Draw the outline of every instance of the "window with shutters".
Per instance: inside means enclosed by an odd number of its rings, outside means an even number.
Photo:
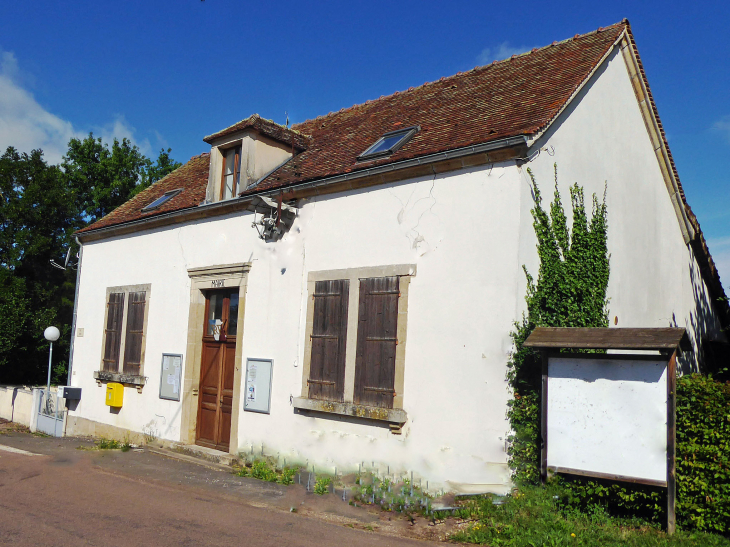
[[[100,372],[94,375],[99,380],[112,380],[138,384],[142,383],[145,341],[150,285],[137,285],[133,286],[111,287],[107,289]]]
[[[396,394],[394,387],[396,349],[398,341],[397,334],[399,288],[399,277],[392,277],[360,279],[360,285],[354,399],[355,403],[371,406],[393,408],[393,400]]]
[[[308,398],[336,401],[344,401],[345,355],[346,345],[349,286],[349,280],[316,281],[313,297],[314,313],[311,338],[310,372],[308,382]]]
[[[403,398],[407,298],[410,280],[415,274],[415,265],[393,265],[309,273],[308,290],[310,298],[307,313],[307,337],[305,344],[302,396],[293,400],[293,406],[298,409],[346,415],[391,422],[400,427],[405,421]]]

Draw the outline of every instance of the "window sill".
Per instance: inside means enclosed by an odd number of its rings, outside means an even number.
[[[380,421],[401,425],[407,421],[407,413],[402,409],[391,409],[361,405],[350,402],[338,402],[300,397],[293,398],[293,407],[297,409],[328,413]]]
[[[136,387],[139,391],[146,384],[146,377],[138,375],[134,375],[121,373],[116,373],[105,371],[94,371],[94,377],[99,385],[103,382],[115,382]]]

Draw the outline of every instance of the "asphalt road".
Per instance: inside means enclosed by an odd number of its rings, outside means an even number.
[[[38,438],[25,433],[0,434],[0,545],[27,546],[69,546],[96,545],[106,547],[141,546],[269,546],[396,546],[437,544],[401,536],[415,534],[403,519],[390,520],[382,514],[350,506],[332,495],[322,497],[308,493],[300,486],[285,487],[254,480],[145,452],[129,452],[88,450],[92,443],[71,439]],[[7,451],[7,447],[28,451],[37,455]]]

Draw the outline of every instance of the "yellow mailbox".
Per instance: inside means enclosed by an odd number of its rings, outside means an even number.
[[[123,397],[124,388],[122,384],[118,383],[108,383],[106,390],[106,405],[112,407],[122,407]]]

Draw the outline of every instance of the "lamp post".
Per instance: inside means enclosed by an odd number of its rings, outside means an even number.
[[[49,359],[47,381],[46,400],[45,402],[46,412],[48,412],[48,405],[50,398],[50,384],[51,378],[52,358],[52,354],[53,342],[58,340],[60,333],[59,329],[54,326],[50,326],[45,329],[44,333],[44,337],[50,342],[49,355]]]

